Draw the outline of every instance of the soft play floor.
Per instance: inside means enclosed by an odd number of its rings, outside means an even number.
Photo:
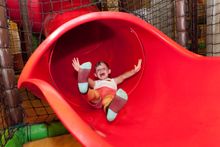
[[[30,142],[23,145],[23,147],[43,147],[41,146],[48,147],[82,147],[82,145],[75,139],[70,135],[68,134],[69,135],[64,135],[60,136],[47,138],[35,141]]]

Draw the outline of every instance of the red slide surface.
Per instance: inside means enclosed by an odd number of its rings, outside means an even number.
[[[165,147],[220,147],[220,125],[220,58],[212,57],[204,57],[193,53],[180,46],[155,28],[144,21],[132,15],[118,12],[95,12],[80,16],[65,23],[48,36],[32,55],[22,72],[18,83],[18,87],[25,87],[41,98],[46,99],[55,112],[66,127],[83,145],[96,147],[99,146],[120,146],[132,147],[136,146]],[[77,74],[71,66],[73,57],[78,57],[81,62],[91,61],[94,65],[99,60],[104,60],[108,62],[112,70],[112,78],[132,68],[137,62],[139,58],[143,58],[142,69],[138,74],[124,82],[120,87],[127,92],[129,97],[128,102],[119,114],[115,121],[111,123],[107,121],[103,110],[92,109],[79,94],[77,86]]]

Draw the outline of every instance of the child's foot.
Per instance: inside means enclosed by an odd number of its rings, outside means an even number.
[[[86,62],[82,64],[81,63],[80,68],[78,74],[78,85],[80,93],[84,94],[87,93],[88,89],[88,79],[91,68],[91,64],[90,62]]]
[[[118,89],[114,98],[110,104],[107,112],[107,120],[109,121],[113,121],[116,117],[119,111],[123,108],[126,103],[128,98],[127,94],[124,90],[120,89]]]

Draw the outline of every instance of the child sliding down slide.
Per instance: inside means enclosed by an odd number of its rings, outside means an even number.
[[[72,61],[72,65],[74,69],[78,72],[78,86],[80,93],[86,95],[86,98],[89,104],[95,108],[103,108],[106,114],[107,120],[111,122],[112,121],[116,118],[119,111],[123,108],[126,103],[128,99],[127,93],[123,90],[117,88],[117,85],[121,83],[126,79],[129,78],[139,72],[141,68],[142,60],[140,59],[138,60],[138,64],[134,66],[135,67],[131,70],[126,72],[118,77],[112,78],[109,77],[111,70],[106,62],[102,61],[99,61],[95,66],[95,71],[94,75],[99,80],[94,80],[88,77],[90,73],[92,66],[91,62],[86,62],[80,65],[79,59],[75,57]]]

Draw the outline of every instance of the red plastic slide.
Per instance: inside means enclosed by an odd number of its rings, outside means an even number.
[[[155,28],[144,21],[130,14],[117,12],[93,12],[73,19],[62,25],[47,37],[45,41],[41,44],[33,54],[26,65],[19,79],[18,87],[26,87],[38,96],[47,100],[55,112],[66,127],[83,145],[95,147],[101,146],[152,147],[220,147],[220,58],[212,57],[204,57],[193,53],[180,46]],[[77,88],[77,74],[71,66],[73,57],[79,57],[81,62],[91,61],[94,65],[98,60],[104,60],[108,62],[112,70],[112,78],[132,68],[137,62],[139,58],[143,59],[142,69],[138,74],[124,82],[120,87],[127,92],[129,97],[128,102],[119,114],[115,121],[111,123],[107,122],[103,109],[97,110],[90,107],[80,95]]]

